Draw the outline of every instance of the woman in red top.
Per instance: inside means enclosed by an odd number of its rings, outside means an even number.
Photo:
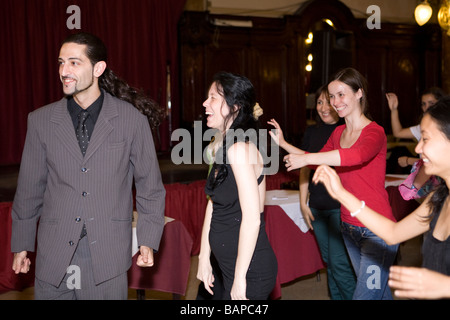
[[[395,221],[389,202],[388,195],[385,189],[386,153],[386,136],[383,128],[370,119],[367,113],[368,109],[367,96],[367,81],[356,69],[346,68],[334,75],[330,81],[328,87],[331,104],[341,117],[345,119],[345,124],[336,128],[323,148],[319,153],[307,153],[299,149],[291,153],[284,158],[288,171],[311,165],[325,164],[335,167],[344,186],[349,191],[389,219]],[[343,205],[341,211],[343,237],[354,269],[357,276],[357,283],[353,299],[375,300],[380,299],[392,299],[391,291],[387,285],[389,268],[393,264],[399,245],[389,246],[380,238],[374,234],[356,219]]]

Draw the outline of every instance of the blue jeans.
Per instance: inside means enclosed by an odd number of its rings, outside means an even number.
[[[353,297],[354,300],[392,300],[391,290],[387,284],[389,273],[389,269],[395,260],[398,248],[398,244],[390,246],[368,229],[368,228],[356,226],[343,222],[342,225],[342,234],[354,269],[357,277],[357,282],[355,291]]]
[[[351,300],[356,286],[356,279],[341,233],[341,214],[340,209],[320,210],[314,208],[310,208],[315,220],[311,222],[314,229],[314,233],[318,243],[322,257],[327,266],[327,275],[329,292],[332,300]]]

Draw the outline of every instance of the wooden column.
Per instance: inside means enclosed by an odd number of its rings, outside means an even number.
[[[450,92],[450,36],[443,32],[442,35],[442,88],[448,95]]]

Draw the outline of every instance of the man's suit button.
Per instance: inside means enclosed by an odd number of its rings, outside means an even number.
[[[83,173],[88,171],[88,169],[83,167],[82,169],[81,167],[81,170]]]
[[[82,192],[82,196],[85,197],[89,194],[86,192]]]
[[[69,245],[72,246],[74,245],[74,242],[73,241],[69,241]]]
[[[78,216],[75,220],[77,223],[81,221],[81,218],[79,217]]]

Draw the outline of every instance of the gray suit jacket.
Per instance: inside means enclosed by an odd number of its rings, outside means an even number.
[[[132,193],[133,180],[136,188],[136,206],[139,216],[137,227],[138,245],[145,245],[157,250],[164,227],[164,215],[165,193],[149,124],[146,117],[130,104],[105,93],[104,101],[84,158],[81,153],[67,107],[66,98],[36,110],[29,115],[27,134],[21,164],[17,188],[12,211],[12,252],[34,251],[37,231],[36,278],[58,286],[65,274],[75,250],[85,221],[92,259],[95,283],[100,283],[127,271],[131,264],[133,198]]]

